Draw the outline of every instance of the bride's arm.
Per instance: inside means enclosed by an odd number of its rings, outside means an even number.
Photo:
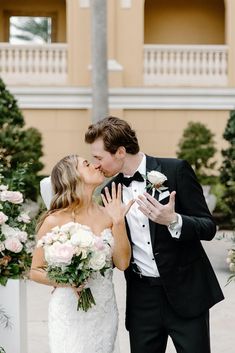
[[[39,283],[47,285],[56,287],[58,284],[48,279],[47,274],[45,270],[46,263],[45,261],[43,248],[41,247],[37,248],[37,246],[34,251],[32,261],[30,273],[29,275],[30,279]],[[53,216],[48,216],[44,221],[41,226],[38,232],[37,237],[37,241],[54,227],[56,226]]]
[[[129,265],[131,257],[131,248],[126,229],[125,222],[125,216],[134,202],[136,201],[132,200],[126,205],[123,204],[121,200],[121,185],[118,183],[117,190],[114,182],[112,182],[111,196],[107,187],[105,189],[105,196],[101,195],[104,206],[107,212],[112,220],[112,233],[114,237],[113,262],[116,267],[121,270],[125,270]]]
[[[124,271],[129,265],[130,264],[131,254],[131,248],[129,240],[127,234],[126,230],[125,221],[124,219],[120,219],[119,221],[113,222],[112,231],[114,238],[113,260],[114,265],[120,270]]]

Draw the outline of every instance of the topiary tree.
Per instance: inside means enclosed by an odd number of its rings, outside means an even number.
[[[177,156],[178,158],[187,160],[194,170],[201,184],[210,184],[214,182],[215,177],[211,175],[211,171],[215,168],[215,161],[212,160],[216,151],[215,144],[213,139],[214,135],[205,125],[199,122],[189,122],[187,126],[179,143],[179,151],[177,151]]]
[[[228,142],[228,148],[222,151],[223,160],[222,165],[220,171],[220,177],[221,183],[225,186],[225,190],[222,198],[226,207],[227,212],[234,226],[235,224],[235,166],[235,111],[230,112],[230,117],[227,124],[223,135],[224,139]]]
[[[37,129],[31,128],[26,129],[24,119],[22,114],[13,95],[7,90],[5,85],[0,78],[0,157],[1,171],[5,178],[10,181],[18,174],[17,170],[27,170],[27,173],[24,173],[24,194],[28,199],[37,200],[39,180],[38,172],[42,170],[43,166],[39,158],[43,155],[42,150],[42,140],[41,135]]]

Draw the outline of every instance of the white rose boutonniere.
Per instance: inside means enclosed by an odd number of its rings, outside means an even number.
[[[155,191],[158,191],[160,193],[161,193],[169,188],[165,187],[167,186],[163,186],[164,182],[167,181],[167,177],[164,174],[153,170],[147,173],[147,181],[149,182],[147,186],[147,188],[153,189],[152,190],[152,197],[154,197]]]

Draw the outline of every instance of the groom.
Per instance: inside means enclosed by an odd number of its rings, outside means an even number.
[[[126,273],[127,289],[126,326],[129,331],[131,348],[131,353],[165,353],[168,336],[171,337],[178,353],[210,353],[209,320],[209,308],[224,298],[208,258],[201,244],[201,240],[212,240],[216,232],[216,226],[208,209],[200,186],[192,169],[186,161],[176,159],[151,157],[140,152],[137,138],[135,133],[127,122],[121,119],[113,117],[108,117],[88,127],[85,137],[85,141],[90,144],[92,153],[96,166],[108,177],[115,176],[113,180],[116,184],[123,183],[123,199],[125,203],[134,197],[138,201],[133,205],[126,218],[127,229],[132,246],[132,262]]]

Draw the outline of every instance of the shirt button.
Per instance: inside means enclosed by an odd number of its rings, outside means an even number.
[[[142,226],[143,227],[145,227],[144,223]]]
[[[149,240],[147,243],[148,244],[150,244]]]
[[[156,259],[152,258],[153,261]]]

